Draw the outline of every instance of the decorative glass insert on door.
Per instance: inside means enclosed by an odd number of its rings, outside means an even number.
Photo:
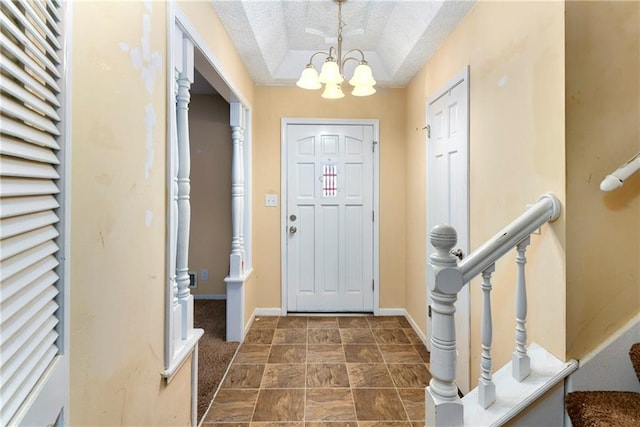
[[[335,164],[324,164],[323,167],[322,184],[323,182],[323,197],[328,198],[332,198],[337,197],[337,168]]]

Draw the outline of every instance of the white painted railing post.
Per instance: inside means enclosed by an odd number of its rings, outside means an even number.
[[[244,268],[243,262],[244,254],[243,229],[244,217],[244,158],[243,151],[244,129],[244,107],[239,103],[232,103],[230,113],[230,123],[232,131],[232,177],[231,181],[232,225],[232,236],[230,262],[230,277],[238,277],[242,276]]]
[[[483,292],[483,304],[482,325],[481,329],[482,337],[481,374],[478,387],[478,394],[479,404],[485,409],[495,402],[496,398],[495,384],[492,379],[492,359],[491,355],[492,333],[492,323],[491,300],[490,295],[492,288],[491,277],[495,270],[495,264],[492,264],[482,272],[483,282],[481,288]]]
[[[528,236],[517,245],[517,254],[516,258],[517,266],[516,299],[515,303],[516,325],[515,339],[516,341],[516,348],[512,356],[512,377],[518,381],[522,381],[531,373],[530,361],[526,347],[527,335],[526,331],[527,303],[525,273],[525,267],[526,261],[525,252],[526,248],[530,243],[530,236]]]
[[[176,277],[178,288],[178,299],[182,309],[182,339],[187,339],[188,331],[193,325],[193,297],[190,292],[189,283],[189,270],[188,263],[190,228],[190,150],[188,113],[190,98],[190,87],[194,79],[194,46],[189,39],[183,37],[182,53],[183,63],[181,72],[178,77],[177,112],[178,150],[178,218],[177,250],[176,265]]]
[[[456,373],[456,342],[454,317],[457,294],[463,286],[462,276],[457,268],[457,257],[449,253],[457,241],[457,234],[453,227],[446,225],[438,225],[429,233],[430,241],[435,249],[429,260],[434,272],[435,281],[429,284],[429,291],[432,301],[432,323],[430,367],[432,378],[425,392],[425,418],[426,426],[459,426],[463,424],[463,406],[458,394],[458,389],[455,383]]]

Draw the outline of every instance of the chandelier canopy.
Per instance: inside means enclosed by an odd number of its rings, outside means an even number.
[[[338,26],[337,49],[331,46],[328,52],[314,52],[296,84],[303,89],[316,90],[322,88],[322,84],[326,85],[321,96],[328,99],[336,99],[344,97],[342,89],[344,65],[348,60],[353,60],[358,62],[352,77],[348,83],[353,86],[352,95],[357,96],[367,96],[376,93],[374,86],[376,82],[373,77],[371,69],[367,63],[363,52],[359,49],[351,49],[342,56],[342,31],[345,24],[342,18],[342,3],[347,0],[335,0],[338,4]],[[313,60],[318,55],[326,55],[319,76],[313,64]]]

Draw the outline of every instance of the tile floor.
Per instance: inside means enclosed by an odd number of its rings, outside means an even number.
[[[394,316],[377,317],[371,316],[345,317],[288,316],[284,317],[257,317],[237,353],[203,422],[204,426],[314,426],[340,427],[345,426],[424,426],[424,390],[431,377],[428,370],[429,354],[418,336],[404,317]]]

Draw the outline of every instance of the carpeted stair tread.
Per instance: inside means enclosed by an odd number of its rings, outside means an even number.
[[[636,375],[639,381],[640,381],[640,343],[635,343],[631,348],[629,352],[629,356],[633,365]]]
[[[602,427],[625,426],[640,426],[640,393],[615,391],[578,391],[567,394],[565,402],[566,404],[566,409],[571,419],[573,427]]]

